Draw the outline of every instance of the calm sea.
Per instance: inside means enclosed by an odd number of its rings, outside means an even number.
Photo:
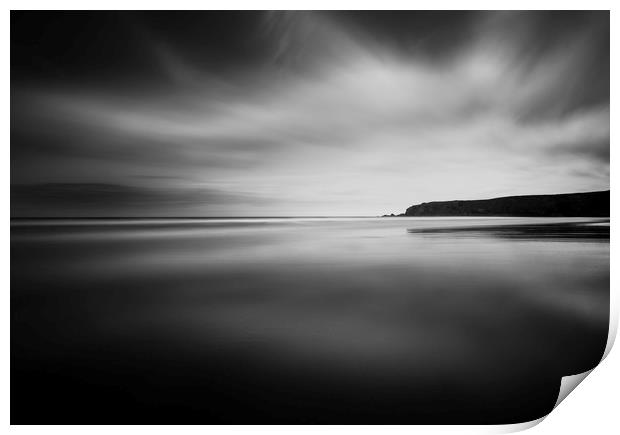
[[[609,311],[609,220],[582,218],[251,218],[241,219],[12,220],[11,228],[11,423],[513,423],[535,419],[550,411],[556,399],[561,377],[593,368],[601,358],[607,338]]]

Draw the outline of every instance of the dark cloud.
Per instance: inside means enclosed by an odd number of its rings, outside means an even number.
[[[246,11],[224,11],[213,13],[189,11],[11,11],[11,75],[18,81],[33,80],[59,83],[76,82],[96,83],[105,87],[121,85],[128,82],[138,86],[140,81],[168,81],[170,77],[166,65],[166,52],[181,59],[186,58],[188,63],[196,64],[198,68],[228,68],[243,66],[250,62],[260,62],[261,51],[247,35],[255,32],[260,22],[259,13]]]
[[[579,143],[559,144],[550,151],[554,155],[563,154],[575,155],[580,158],[592,159],[599,160],[608,165],[610,161],[610,144],[609,139],[589,142],[587,141]]]
[[[271,203],[271,200],[258,198],[254,196],[240,193],[228,192],[205,188],[154,188],[102,183],[50,183],[31,185],[11,185],[11,217],[61,216],[148,216],[155,215],[180,216],[195,215],[197,210],[218,210],[218,206],[235,204],[258,205]]]

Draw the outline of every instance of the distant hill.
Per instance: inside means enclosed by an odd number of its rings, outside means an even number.
[[[595,192],[545,195],[510,196],[484,200],[459,200],[423,203],[409,207],[404,214],[398,216],[518,216],[541,217],[608,217],[610,213],[610,190]]]

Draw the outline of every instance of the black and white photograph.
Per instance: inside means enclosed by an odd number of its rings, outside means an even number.
[[[563,378],[594,370],[609,348],[610,323],[610,10],[11,10],[10,15],[10,322],[10,425],[508,425],[535,421],[549,415],[557,404]]]

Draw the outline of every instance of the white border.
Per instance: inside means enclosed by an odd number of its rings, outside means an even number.
[[[294,2],[278,0],[266,1],[134,0],[92,0],[88,2],[73,0],[46,1],[34,0],[30,1],[8,1],[2,27],[4,40],[2,45],[4,66],[2,70],[5,85],[3,89],[5,103],[3,116],[5,141],[1,150],[5,181],[1,193],[6,219],[3,235],[4,240],[2,253],[3,301],[2,332],[2,374],[0,388],[0,417],[6,430],[19,433],[45,432],[62,434],[103,433],[166,433],[170,431],[192,433],[229,434],[250,433],[263,435],[296,433],[371,434],[388,432],[396,434],[452,432],[465,433],[497,433],[525,429],[533,424],[498,426],[9,426],[9,381],[10,231],[10,18],[9,9],[244,9],[476,9],[611,9],[611,77],[618,77],[618,38],[617,28],[620,23],[610,1],[545,1],[541,0],[503,1],[445,1],[435,0],[431,2],[382,0],[378,1],[299,0]],[[587,431],[596,434],[619,433],[620,423],[617,407],[620,383],[620,358],[616,351],[608,355],[581,386],[553,411],[542,424],[535,426],[530,433],[542,433],[582,434]],[[607,354],[616,334],[618,318],[618,279],[613,267],[616,256],[616,233],[612,228],[611,247],[611,296],[612,316]],[[617,216],[620,206],[618,201],[614,200],[616,189],[612,170],[611,182],[612,198],[612,216]],[[615,143],[616,133],[614,125],[618,112],[612,102],[611,109],[611,142]],[[618,101],[618,88],[613,78],[611,84],[611,101]],[[612,166],[618,160],[613,145],[611,151]]]

